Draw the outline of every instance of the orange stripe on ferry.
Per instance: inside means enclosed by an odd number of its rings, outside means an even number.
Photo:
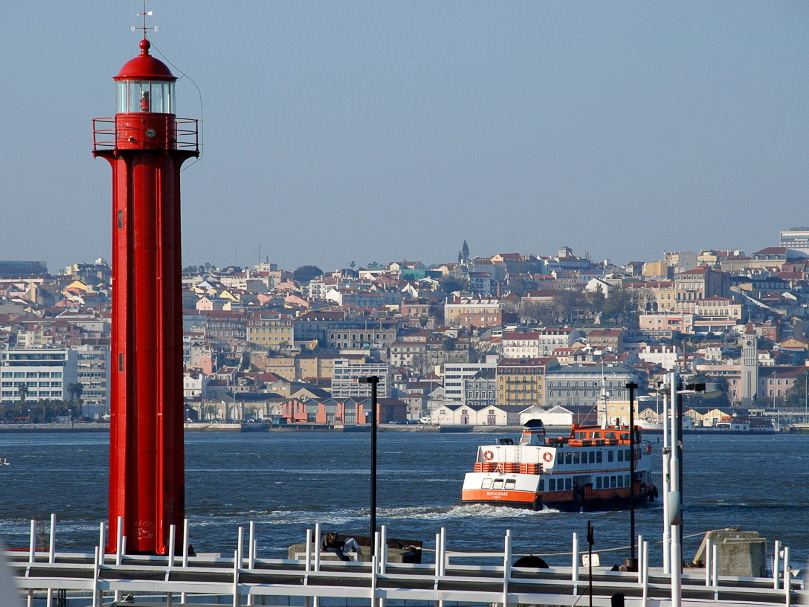
[[[533,503],[536,494],[533,492],[494,490],[481,489],[477,490],[462,490],[462,501],[499,501],[516,502]]]

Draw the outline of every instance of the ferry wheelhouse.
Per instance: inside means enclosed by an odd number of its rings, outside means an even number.
[[[479,446],[473,472],[465,473],[461,502],[500,505],[538,509],[545,507],[566,510],[593,510],[626,507],[630,501],[632,452],[629,426],[585,427],[572,426],[569,437],[547,437],[541,420],[532,420],[527,423],[519,440],[499,439],[496,444]],[[652,482],[651,467],[651,444],[641,438],[641,429],[636,426],[634,441],[634,493],[636,505],[656,497],[657,491]]]

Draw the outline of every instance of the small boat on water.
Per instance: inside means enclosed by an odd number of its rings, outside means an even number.
[[[630,503],[632,453],[630,428],[626,426],[572,426],[569,437],[547,437],[541,420],[532,420],[527,423],[519,440],[499,439],[496,444],[479,446],[473,471],[465,474],[462,492],[462,503],[500,505],[535,509],[550,508],[575,511],[624,508]],[[636,426],[634,441],[634,495],[636,505],[656,497],[658,492],[652,482],[651,463],[651,444],[641,439],[641,429]]]

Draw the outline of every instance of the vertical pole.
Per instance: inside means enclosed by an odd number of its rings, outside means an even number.
[[[705,584],[706,586],[710,586],[711,576],[712,558],[712,542],[709,536],[706,541],[705,562],[705,577],[706,575]]]
[[[244,530],[242,526],[238,526],[238,535],[237,544],[236,557],[238,561],[238,566],[240,569],[243,565],[243,550],[244,534]]]
[[[718,603],[719,597],[719,589],[717,570],[718,572],[717,551],[717,546],[713,544],[712,549],[712,569],[711,574],[712,580],[712,584],[714,588],[714,601]]]
[[[315,533],[314,542],[315,548],[314,571],[320,571],[321,541],[321,529],[319,521],[315,526]]]
[[[254,565],[254,553],[253,548],[255,541],[255,522],[250,520],[249,525],[249,534],[248,557],[248,569],[253,569]]]
[[[632,382],[625,385],[629,391],[629,405],[630,453],[630,551],[630,558],[636,566],[635,537],[635,440],[634,409],[634,390],[638,387],[637,383]]]
[[[577,533],[574,532],[572,536],[572,573],[573,595],[578,596],[578,581],[579,577],[578,562],[579,550]]]
[[[642,547],[642,588],[643,606],[646,607],[648,600],[648,550],[649,546],[648,541],[644,541]]]
[[[511,574],[511,554],[512,550],[511,541],[511,531],[506,529],[503,568],[504,575],[503,584],[503,607],[508,607],[508,595],[509,581]]]
[[[49,548],[48,562],[52,564],[55,562],[55,531],[56,517],[55,513],[51,513],[50,525]],[[52,603],[53,589],[48,587],[46,602],[46,607],[51,607]]]
[[[786,600],[785,605],[789,607],[790,603],[791,581],[791,570],[789,566],[789,547],[785,546],[783,550],[783,582]]]
[[[777,590],[779,586],[780,566],[780,540],[774,540],[773,566],[772,570],[773,574],[773,588]]]
[[[683,394],[678,390],[676,402],[677,404],[677,442],[675,446],[677,450],[677,489],[679,493],[679,507],[680,521],[678,525],[678,535],[681,552],[683,545],[683,524],[684,514],[683,489],[684,485],[683,472]]]
[[[36,555],[36,520],[31,518],[30,525],[29,550],[29,562],[34,564]]]
[[[367,378],[371,386],[371,423],[372,443],[371,448],[372,454],[371,477],[371,505],[370,520],[371,556],[375,555],[374,539],[376,530],[376,489],[377,455],[377,394],[378,376],[371,376]]]
[[[182,567],[184,568],[188,567],[189,551],[189,528],[188,519],[184,517],[183,526],[183,542],[182,563]],[[187,594],[184,590],[181,594],[180,602],[185,605],[187,601]]]
[[[670,489],[669,483],[670,467],[669,435],[668,410],[668,396],[664,390],[663,397],[663,436],[662,479],[663,484],[661,493],[663,500],[663,574],[670,574],[670,531],[668,509],[668,501],[667,497]]]
[[[642,579],[642,574],[643,564],[642,560],[643,556],[642,554],[643,540],[643,535],[638,535],[637,540],[637,546],[639,559],[637,568],[638,578],[638,583],[641,583]]]
[[[679,480],[678,476],[679,466],[679,455],[677,413],[677,389],[678,377],[676,372],[671,375],[671,449],[672,455],[670,472],[671,476],[671,493],[676,494],[679,489]],[[681,601],[681,571],[682,565],[680,541],[678,530],[675,524],[671,526],[671,601],[673,607],[680,607]],[[669,511],[669,518],[676,518]],[[674,504],[670,504],[669,510],[673,507],[678,507]]]

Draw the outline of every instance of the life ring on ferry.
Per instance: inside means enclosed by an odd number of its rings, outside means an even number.
[[[489,461],[493,459],[493,452],[489,450],[485,451],[484,450],[483,456],[486,461]]]
[[[551,462],[553,459],[553,455],[549,452],[544,452],[543,454],[543,458],[545,462]]]

